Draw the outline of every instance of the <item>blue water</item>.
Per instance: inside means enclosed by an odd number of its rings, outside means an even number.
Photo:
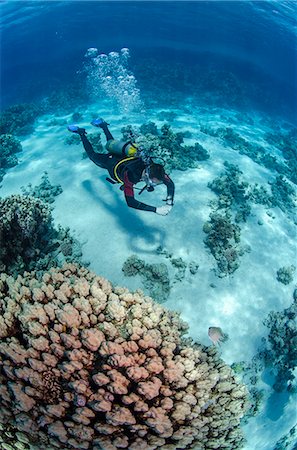
[[[35,97],[48,94],[50,90],[76,80],[76,71],[81,69],[84,53],[88,47],[97,47],[102,53],[126,47],[130,48],[132,57],[131,63],[137,64],[136,75],[141,87],[148,88],[151,80],[142,78],[141,66],[149,57],[155,61],[156,77],[160,80],[164,74],[164,64],[173,65],[181,62],[186,69],[198,75],[208,69],[231,71],[243,83],[251,83],[260,89],[255,95],[248,86],[244,96],[254,100],[259,108],[267,108],[276,113],[280,112],[293,121],[296,116],[296,28],[297,6],[295,2],[211,2],[105,2],[71,1],[49,2],[4,1],[1,5],[2,32],[1,37],[2,78],[1,83],[2,103],[4,107],[12,103],[31,100]],[[172,80],[173,87],[182,90],[182,82]],[[193,75],[192,85],[185,88],[188,92],[195,88],[195,80]],[[167,76],[166,85],[171,84]]]
[[[211,195],[208,183],[220,174],[226,160],[238,165],[250,183],[265,183],[269,187],[278,175],[287,177],[293,193],[280,192],[278,206],[282,206],[282,196],[294,206],[296,202],[293,198],[296,169],[295,151],[297,115],[297,1],[4,1],[0,2],[1,37],[1,109],[20,103],[35,103],[40,106],[38,122],[27,121],[16,132],[23,145],[18,164],[6,165],[0,194],[19,193],[22,183],[37,184],[43,170],[47,170],[54,183],[63,183],[63,193],[55,206],[57,220],[79,232],[85,244],[83,257],[91,261],[91,269],[116,283],[122,275],[120,248],[150,256],[158,254],[153,249],[155,234],[178,251],[178,244],[185,244],[181,251],[198,253],[202,281],[185,284],[176,290],[180,295],[170,299],[170,303],[188,317],[192,331],[203,334],[212,319],[221,318],[224,326],[232,328],[232,343],[225,354],[230,361],[251,360],[251,355],[242,355],[241,344],[246,340],[252,356],[256,353],[263,337],[263,321],[270,309],[281,310],[292,302],[292,286],[276,285],[275,267],[292,265],[295,253],[292,244],[296,231],[291,215],[285,216],[286,208],[255,206],[243,233],[246,244],[254,244],[243,274],[220,280],[208,265],[212,255],[203,253],[202,223],[207,217]],[[127,207],[120,193],[105,182],[105,174],[87,160],[81,159],[82,148],[68,141],[76,137],[68,133],[67,126],[74,121],[92,129],[90,122],[98,110],[117,132],[130,121],[139,125],[152,119],[161,127],[163,122],[172,120],[175,132],[190,130],[186,138],[198,140],[210,151],[211,158],[197,167],[189,166],[173,172],[177,188],[172,222],[159,222]],[[258,450],[295,450],[293,437],[287,447],[277,447],[276,442],[294,426],[292,393],[287,391],[280,393],[273,391],[273,376],[268,369],[256,382],[265,387],[268,399],[260,412],[245,425],[246,449],[252,450],[256,441]],[[105,79],[86,69],[86,51],[96,47],[99,53],[119,52],[128,47],[130,56],[127,72],[124,63],[119,63],[114,71],[112,88],[106,88]],[[126,82],[132,74],[136,87],[125,104],[119,97],[125,90],[117,89],[121,70]],[[211,133],[215,130],[232,128],[234,135],[223,141],[222,135]],[[285,160],[285,172],[275,170],[274,163]],[[98,258],[96,251],[102,237],[102,254]],[[258,156],[257,144],[264,151]],[[110,240],[109,229],[115,238]]]

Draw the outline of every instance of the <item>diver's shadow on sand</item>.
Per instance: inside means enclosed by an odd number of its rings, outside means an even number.
[[[283,415],[284,411],[285,408],[289,401],[289,394],[286,390],[286,392],[280,392],[282,393],[274,392],[272,393],[268,399],[267,402],[266,414],[270,420],[275,422]]]
[[[127,233],[127,238],[129,241],[132,252],[152,253],[156,252],[157,247],[161,246],[164,247],[165,237],[164,231],[156,227],[146,224],[133,209],[128,207],[125,201],[124,193],[114,192],[113,202],[107,203],[100,195],[97,188],[94,187],[93,183],[86,179],[82,184],[85,190],[87,190],[97,202],[113,213],[118,222],[119,226]]]
[[[266,407],[266,414],[268,418],[272,421],[276,422],[283,414],[285,408],[288,403],[290,395],[288,391],[280,392],[275,392],[273,389],[273,385],[275,382],[275,377],[271,374],[269,370],[265,370],[262,376],[263,381],[269,385],[270,385],[272,390],[271,394],[267,400]]]

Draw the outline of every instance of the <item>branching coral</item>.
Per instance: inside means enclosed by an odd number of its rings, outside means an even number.
[[[60,269],[51,269],[39,282],[32,273],[16,279],[2,274],[0,281],[0,424],[14,428],[32,442],[40,442],[43,447],[51,450],[58,447],[65,449],[113,449],[122,448],[150,450],[159,449],[166,450],[199,448],[204,450],[219,448],[234,450],[242,447],[243,439],[239,426],[246,409],[246,390],[235,379],[230,368],[219,359],[215,349],[189,343],[183,336],[187,327],[175,313],[171,313],[138,292],[133,294],[124,288],[113,288],[108,281],[82,268],[69,264]],[[55,393],[50,400],[46,395],[40,381],[49,379]]]

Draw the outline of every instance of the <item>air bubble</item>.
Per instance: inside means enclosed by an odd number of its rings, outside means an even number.
[[[143,112],[144,107],[140,97],[140,92],[137,86],[137,81],[135,77],[128,68],[129,48],[123,48],[118,52],[113,51],[107,54],[102,53],[98,55],[98,49],[89,49],[85,55],[90,59],[86,65],[87,77],[89,88],[96,97],[102,92],[107,96],[115,101],[122,113],[127,113],[142,110]]]

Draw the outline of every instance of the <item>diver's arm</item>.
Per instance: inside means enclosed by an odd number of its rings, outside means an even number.
[[[148,205],[144,203],[137,201],[134,196],[133,183],[129,180],[127,170],[124,174],[124,193],[126,201],[128,206],[135,209],[143,210],[147,211],[156,212],[156,207]]]
[[[175,186],[173,182],[170,177],[166,174],[165,175],[163,181],[167,188],[167,194],[166,203],[170,205],[173,205],[174,194],[175,190]]]

